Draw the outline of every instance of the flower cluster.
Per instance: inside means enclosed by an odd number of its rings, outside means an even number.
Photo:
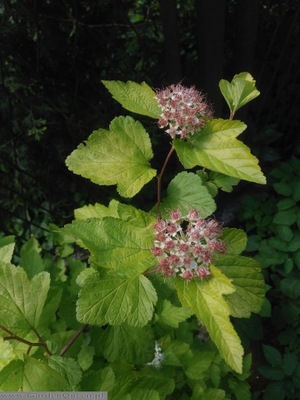
[[[205,96],[194,87],[188,88],[178,84],[176,85],[172,85],[162,90],[156,91],[156,98],[162,109],[162,112],[158,124],[160,128],[165,129],[168,134],[173,138],[177,136],[184,139],[192,135],[202,127],[205,123],[207,118],[212,118],[212,112],[210,107],[206,100]]]
[[[193,210],[189,212],[187,216],[183,216],[179,210],[175,210],[170,213],[170,217],[168,220],[164,219],[158,219],[154,225],[155,231],[155,241],[152,250],[153,255],[158,258],[158,269],[166,276],[171,277],[177,275],[188,281],[197,277],[202,280],[210,275],[210,267],[212,256],[215,252],[220,253],[224,253],[226,249],[225,243],[218,239],[222,232],[220,225],[215,219],[204,219],[199,217],[197,211]]]

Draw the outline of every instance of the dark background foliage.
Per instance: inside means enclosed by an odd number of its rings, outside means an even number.
[[[64,163],[66,156],[95,129],[107,126],[116,113],[123,112],[108,94],[101,83],[101,79],[112,79],[145,81],[155,88],[179,81],[187,85],[195,85],[207,92],[218,116],[227,116],[227,111],[218,89],[218,83],[221,78],[232,79],[234,74],[247,70],[253,75],[262,94],[256,101],[236,116],[245,120],[249,127],[245,139],[267,166],[288,158],[298,144],[299,114],[299,72],[298,63],[300,48],[299,23],[300,3],[296,0],[200,0],[196,1],[170,0],[104,0],[100,1],[74,0],[55,1],[51,0],[1,0],[0,5],[0,93],[1,122],[0,127],[0,213],[2,231],[14,233],[24,238],[42,228],[44,220],[62,223],[71,217],[73,208],[85,201],[107,200],[111,193],[69,173]]]

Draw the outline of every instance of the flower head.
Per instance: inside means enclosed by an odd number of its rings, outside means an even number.
[[[226,249],[225,243],[218,238],[222,232],[220,225],[215,219],[207,219],[200,218],[196,210],[191,210],[185,217],[177,210],[171,211],[169,219],[158,219],[154,225],[155,233],[155,239],[152,251],[153,255],[158,259],[158,268],[162,274],[169,277],[178,276],[187,281],[197,278],[202,280],[210,276],[210,265],[212,257],[214,253],[224,253]]]
[[[212,118],[212,111],[204,95],[194,87],[185,87],[180,84],[172,85],[162,90],[156,91],[156,99],[161,107],[162,111],[158,124],[160,128],[165,129],[168,134],[173,138],[177,136],[184,139],[192,135],[202,128],[208,118]]]

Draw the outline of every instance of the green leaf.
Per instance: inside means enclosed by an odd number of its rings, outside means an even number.
[[[250,149],[240,141],[236,139],[228,127],[228,121],[224,119],[224,123],[229,131],[220,129],[220,120],[210,120],[200,132],[192,136],[189,141],[183,141],[178,139],[173,141],[178,157],[185,168],[190,169],[196,166],[201,166],[229,176],[261,184],[265,184],[266,180],[259,167],[257,158],[251,154]]]
[[[4,392],[17,391],[25,392],[40,391],[65,391],[69,390],[69,385],[62,375],[47,365],[45,362],[26,356],[24,360],[14,360],[1,371],[0,372],[0,391]]]
[[[128,400],[136,400],[134,399],[143,400],[160,400],[161,398],[158,391],[150,389],[141,389],[137,388],[139,389],[133,389],[128,398]]]
[[[22,246],[20,254],[21,255],[20,260],[20,266],[25,270],[27,274],[30,279],[35,275],[43,271],[45,268],[41,254],[40,256],[41,249],[37,240],[33,236]]]
[[[70,390],[74,390],[78,389],[78,385],[80,382],[82,377],[82,373],[80,368],[78,364],[74,359],[70,358],[62,357],[57,355],[53,355],[48,359],[48,363],[49,367],[58,372],[69,384]]]
[[[120,195],[124,197],[132,197],[140,191],[144,185],[150,181],[156,174],[156,170],[151,168],[149,161],[153,156],[150,139],[147,133],[140,122],[128,117],[116,117],[111,123],[109,131],[102,129],[93,132],[86,142],[86,144],[80,144],[77,149],[68,156],[66,160],[66,164],[71,171],[84,177],[99,185],[116,185]]]
[[[95,325],[103,325],[107,323],[114,326],[122,324],[126,322],[128,325],[137,327],[146,325],[152,317],[157,297],[156,292],[150,281],[143,275],[123,279],[114,277],[101,278],[94,275],[86,277],[83,288],[79,291],[79,298],[77,304],[77,317],[80,323]]]
[[[118,217],[118,208],[119,202],[115,201],[117,200],[112,200],[109,205],[109,207],[107,207],[101,204],[97,203],[93,205],[87,205],[73,211],[76,219],[82,219],[97,218],[102,219],[105,217],[109,216],[114,217]]]
[[[290,298],[293,299],[298,299],[300,295],[300,279],[298,279],[295,277],[289,277],[282,279],[280,282],[280,288],[283,294],[284,294]]]
[[[250,317],[251,312],[258,313],[262,306],[266,290],[266,286],[261,271],[260,264],[250,258],[239,256],[223,255],[219,255],[215,261],[216,266],[230,279],[236,289],[233,293],[226,296],[230,309],[231,314],[235,317],[242,318]]]
[[[290,225],[294,224],[297,220],[297,209],[296,207],[291,209],[277,212],[274,217],[272,221],[276,224],[283,225]]]
[[[13,236],[7,236],[5,237],[0,239],[0,262],[9,263],[11,262],[15,246],[14,239],[15,241],[15,237]]]
[[[164,376],[161,371],[150,367],[148,369],[144,369],[138,376],[138,380],[134,384],[134,390],[141,389],[145,390],[147,389],[159,392],[161,399],[164,399],[174,391],[174,381],[167,376]],[[131,393],[134,393],[133,389]]]
[[[174,328],[178,328],[179,323],[184,321],[191,316],[191,311],[188,309],[184,307],[177,307],[173,305],[170,301],[166,300],[164,300],[160,312],[159,312],[157,317],[159,322],[161,322],[170,326]]]
[[[162,200],[161,207],[162,216],[168,216],[171,210],[179,209],[185,216],[189,211],[193,209],[197,210],[202,217],[205,218],[213,213],[216,209],[216,204],[206,187],[203,186],[201,178],[197,175],[193,173],[181,172],[171,181],[167,189],[167,196]]]
[[[93,363],[95,354],[95,350],[94,346],[88,346],[87,347],[86,342],[84,342],[77,356],[77,360],[78,364],[83,371],[89,370]]]
[[[65,226],[64,231],[80,239],[80,243],[91,252],[93,263],[105,268],[122,270],[123,273],[128,275],[145,271],[154,265],[155,261],[150,249],[153,247],[154,233],[152,224],[147,226],[137,226],[137,221],[133,219],[133,223],[110,217],[101,220],[97,219],[76,220],[70,225]],[[145,221],[143,223],[148,223],[150,219]],[[151,218],[152,223],[155,220]],[[143,222],[139,221],[140,225]]]
[[[266,359],[272,367],[281,367],[282,365],[282,356],[280,352],[275,348],[271,346],[267,345],[263,345],[263,352]]]
[[[165,366],[176,366],[182,367],[185,359],[187,355],[191,353],[190,348],[190,347],[187,343],[176,340],[171,339],[171,337],[164,337],[163,342],[163,357],[164,355],[163,364]]]
[[[139,114],[151,117],[152,118],[158,119],[162,111],[155,97],[156,95],[154,91],[144,82],[140,84],[135,82],[129,81],[125,83],[121,81],[112,81],[102,80],[102,82],[108,91],[112,94],[114,99],[120,103],[123,107],[129,111]]]
[[[243,349],[239,338],[230,321],[230,310],[224,296],[233,292],[234,288],[227,277],[221,273],[218,269],[211,265],[212,276],[208,280],[202,281],[198,280],[196,281],[186,282],[181,279],[175,279],[175,285],[178,293],[179,299],[184,306],[189,307],[206,328],[211,338],[217,347],[221,355],[225,360],[228,365],[238,373],[242,373],[242,365]]]
[[[270,378],[271,380],[276,379],[280,380],[280,382],[273,382],[267,385],[264,391],[264,400],[275,400],[273,399],[280,400],[285,400],[286,398],[286,392],[285,387],[286,383],[281,376],[280,372],[274,379],[272,375]]]
[[[243,252],[245,249],[247,245],[247,236],[245,232],[243,230],[234,228],[224,228],[222,231],[222,236],[219,238],[224,241],[226,245],[226,253],[229,254],[233,254],[237,255]]]
[[[0,335],[0,371],[14,359],[16,358],[16,353],[14,348],[10,342],[8,341],[4,341],[4,340]]]
[[[210,351],[202,351],[200,352],[194,353],[190,356],[187,356],[184,360],[184,371],[186,375],[189,379],[200,380],[207,378],[209,373],[209,369],[215,357],[215,353]]]
[[[22,336],[26,335],[33,329],[38,327],[40,318],[44,307],[50,285],[50,277],[48,273],[44,272],[34,276],[32,280],[29,280],[24,270],[9,264],[0,263],[0,324],[4,326],[15,334]]]
[[[234,76],[231,83],[226,80],[221,80],[219,84],[220,89],[222,94],[226,101],[229,107],[231,114],[233,114],[240,108],[258,96],[259,96],[260,92],[256,89],[255,85],[255,81],[251,75],[247,72],[243,72]]]
[[[217,172],[212,171],[210,174],[210,179],[212,182],[214,184],[219,188],[225,192],[229,193],[232,192],[234,186],[235,186],[239,183],[239,179],[224,175],[224,174]]]
[[[296,354],[294,353],[288,353],[283,356],[283,370],[286,376],[291,376],[293,375],[298,364],[298,359]]]
[[[103,338],[104,355],[108,360],[110,362],[115,362],[119,360],[124,360],[130,364],[143,364],[152,360],[154,356],[154,339],[152,330],[149,326],[141,327],[133,327],[126,324],[123,324],[119,326],[112,326],[106,329],[105,334],[105,338]]]

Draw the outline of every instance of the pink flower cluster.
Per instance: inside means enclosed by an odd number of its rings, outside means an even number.
[[[222,232],[220,225],[215,219],[204,219],[199,217],[197,211],[193,210],[189,212],[187,216],[183,216],[179,210],[171,211],[169,220],[163,219],[158,219],[154,225],[155,231],[155,239],[154,246],[152,250],[153,255],[158,258],[158,269],[166,276],[170,277],[178,275],[185,280],[189,281],[197,277],[202,280],[210,275],[210,266],[213,253],[224,253],[226,249],[225,243],[218,239]]]
[[[208,103],[204,95],[194,87],[187,88],[179,84],[175,85],[172,85],[162,90],[156,91],[156,98],[162,109],[162,112],[158,124],[160,128],[165,129],[168,134],[174,139],[176,135],[183,139],[184,139],[192,135],[202,127],[205,123],[207,118],[212,118],[212,112]]]

